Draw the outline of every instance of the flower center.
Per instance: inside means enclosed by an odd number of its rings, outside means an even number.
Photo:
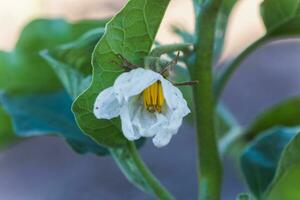
[[[155,112],[161,112],[163,104],[164,104],[164,98],[163,93],[162,86],[160,81],[158,81],[151,85],[143,91],[143,97],[144,105],[147,110],[152,113]]]

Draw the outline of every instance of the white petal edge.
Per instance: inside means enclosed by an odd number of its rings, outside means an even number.
[[[170,133],[161,131],[162,132],[157,133],[152,140],[153,144],[157,147],[160,148],[166,146],[168,144],[169,144],[170,141],[172,137],[172,133],[171,135]]]
[[[121,110],[120,115],[122,127],[122,131],[124,135],[127,139],[131,141],[139,139],[141,136],[136,128],[135,129],[132,123],[131,117],[132,107],[130,104],[124,104]]]
[[[185,99],[184,99],[182,94],[180,90],[176,87],[169,81],[163,78],[160,79],[160,80],[162,84],[163,92],[164,97],[167,104],[169,108],[175,109],[179,106],[181,107],[185,107],[188,109]]]
[[[139,95],[146,88],[162,78],[160,74],[153,71],[141,68],[137,68],[137,69],[132,70],[129,72],[122,73],[116,80],[113,87],[117,98],[121,103],[124,98],[125,101],[129,101],[129,98],[133,96]]]
[[[158,132],[162,130],[164,125],[167,123],[168,123],[167,118],[161,114],[155,113],[151,113],[146,110],[143,106],[144,105],[140,105],[136,112],[132,118],[132,122],[134,126],[135,127],[136,127],[140,135],[144,137],[152,137]]]
[[[114,92],[113,87],[109,87],[101,92],[100,93],[97,97],[95,102],[93,111],[96,118],[101,119],[111,119],[116,117],[120,115],[121,106],[119,103],[119,102],[115,96]]]

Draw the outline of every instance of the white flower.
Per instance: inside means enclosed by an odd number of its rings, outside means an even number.
[[[102,91],[98,96],[95,102],[94,109],[95,116],[99,119],[111,119],[120,116],[122,124],[122,130],[125,137],[129,140],[136,140],[142,137],[153,137],[153,142],[155,146],[160,147],[167,145],[174,134],[176,134],[180,126],[181,126],[183,117],[187,115],[190,111],[185,100],[182,95],[179,89],[174,86],[171,82],[167,80],[160,74],[153,71],[141,68],[137,68],[128,72],[122,73],[115,81],[114,85]]]

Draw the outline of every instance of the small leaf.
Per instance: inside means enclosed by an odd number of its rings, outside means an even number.
[[[0,89],[12,93],[29,93],[51,91],[55,90],[61,87],[61,86],[53,71],[39,55],[39,51],[48,48],[52,48],[60,44],[69,42],[80,36],[85,32],[98,26],[104,22],[92,20],[77,22],[73,24],[67,22],[61,19],[48,20],[44,19],[40,19],[32,22],[26,26],[21,34],[16,46],[14,50],[10,52],[0,52]]]
[[[191,33],[188,32],[188,31],[181,27],[175,26],[170,27],[172,28],[172,32],[173,32],[179,36],[184,42],[193,44],[195,41],[195,36]]]
[[[103,155],[107,153],[107,150],[99,145],[87,136],[82,133],[76,125],[73,114],[70,109],[72,101],[68,95],[64,92],[56,92],[51,94],[35,95],[13,96],[2,94],[0,100],[6,111],[11,115],[16,134],[21,137],[26,137],[46,135],[57,135],[65,139],[76,152],[81,153],[86,153],[91,152],[99,155]]]
[[[280,125],[283,126],[290,126],[288,127],[296,126],[300,125],[300,99],[299,97],[295,97],[290,99],[289,99],[282,102],[268,109],[261,113],[249,127],[246,131],[246,135],[248,139],[251,139],[255,137],[260,133],[272,127]]]
[[[250,188],[253,194],[259,199],[263,198],[264,193],[267,189],[275,175],[276,168],[277,168],[281,153],[285,147],[298,132],[300,128],[292,128],[294,129],[286,128],[279,128],[273,128],[265,132],[260,134],[257,138],[250,143],[242,154],[241,159],[241,165],[243,173]]]
[[[121,133],[120,123],[120,119],[106,120],[100,120],[96,119],[93,113],[93,106],[97,95],[103,90],[112,86],[116,78],[122,73],[121,60],[117,55],[120,54],[133,63],[142,65],[144,57],[148,55],[156,34],[170,0],[132,0],[106,25],[106,32],[97,45],[93,54],[93,58],[92,62],[93,66],[93,81],[91,86],[81,95],[76,99],[73,105],[73,112],[75,113],[77,122],[84,132],[88,134],[101,144],[113,147],[125,145],[127,141]]]
[[[280,157],[275,176],[272,181],[272,182],[268,188],[267,192],[265,194],[265,200],[292,200],[299,199],[300,195],[299,187],[300,173],[300,148],[299,150],[300,142],[300,135],[298,131],[298,134],[292,138],[292,139],[284,149]]]
[[[0,106],[0,150],[2,150],[17,142],[21,141],[21,138],[17,137],[14,133],[12,126],[12,123],[10,117],[1,106],[1,103]]]
[[[300,0],[264,0],[261,5],[261,15],[263,19],[263,21],[267,30],[267,35],[278,36],[296,35],[300,34]]]

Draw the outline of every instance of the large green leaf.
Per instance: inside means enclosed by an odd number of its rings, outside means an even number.
[[[81,132],[77,126],[73,115],[71,111],[71,98],[63,91],[47,94],[14,96],[2,94],[0,97],[0,101],[7,112],[12,118],[15,133],[21,137],[27,137],[49,135],[54,135],[59,136],[66,140],[75,151],[79,153],[86,153],[90,152],[98,155],[102,155],[108,153],[106,149],[100,146],[90,138]]]
[[[300,175],[300,147],[300,134],[297,134],[289,143],[284,149],[281,155],[277,168],[275,176],[267,190],[265,194],[264,198],[268,200],[294,200],[299,199],[300,195],[299,185]]]
[[[251,139],[255,137],[260,133],[274,126],[278,126],[278,125],[291,127],[294,126],[299,126],[300,124],[300,98],[298,97],[294,97],[294,98],[286,100],[274,106],[273,106],[260,114],[249,127],[246,131],[246,135],[248,139]]]
[[[60,44],[69,42],[80,36],[85,32],[96,27],[104,23],[100,21],[91,20],[87,21],[82,21],[74,23],[69,23],[64,20],[60,19],[46,20],[48,19],[40,19],[32,22],[26,26],[21,34],[16,46],[14,50],[10,52],[0,52],[0,89],[12,93],[26,93],[51,91],[61,87],[53,71],[39,55],[40,50],[54,47]]]
[[[215,84],[215,88],[216,98],[219,98],[226,84],[231,76],[238,68],[243,61],[258,48],[267,43],[275,39],[282,38],[282,37],[299,36],[300,32],[300,0],[264,0],[261,6],[261,14],[267,31],[265,35],[252,44],[242,52],[222,71],[216,77]]]
[[[17,142],[21,140],[20,138],[15,135],[13,129],[11,119],[10,117],[1,106],[1,103],[0,106],[0,144],[0,150],[4,149]]]
[[[145,0],[130,0],[126,6],[107,24],[105,33],[94,50],[92,63],[93,65],[93,81],[91,86],[81,95],[77,98],[73,105],[73,109],[79,125],[85,133],[93,137],[98,143],[109,147],[110,152],[122,171],[129,181],[150,194],[155,195],[154,191],[150,189],[147,180],[141,172],[132,152],[128,149],[128,142],[123,136],[120,130],[119,120],[107,121],[109,120],[97,120],[93,114],[93,106],[95,99],[99,92],[108,87],[112,86],[115,79],[123,70],[118,66],[122,64],[118,54],[120,54],[132,62],[143,65],[144,57],[148,55],[163,16],[169,2],[169,0],[158,1],[158,0],[149,1]]]
[[[65,88],[73,99],[77,97],[82,91],[88,87],[91,81],[91,75],[92,71],[91,62],[91,58],[92,52],[99,39],[103,36],[104,30],[100,28],[100,29],[91,30],[85,34],[77,40],[71,43],[57,47],[57,48],[43,52],[42,56],[47,60],[54,70]],[[143,177],[138,170],[128,149],[128,148],[123,147],[121,148],[110,148],[108,149],[114,159],[128,179],[137,186],[147,192],[152,193]],[[141,139],[136,142],[138,147],[142,146],[145,140]]]
[[[67,44],[65,44],[50,50],[46,50],[42,52],[42,56],[46,59],[53,69],[59,78],[65,89],[68,92],[72,99],[74,99],[84,90],[88,87],[92,79],[91,78],[92,69],[91,64],[91,56],[94,48],[101,37],[103,36],[104,30],[103,28],[99,28],[90,31],[86,33],[77,40]],[[144,142],[146,140],[139,140],[136,144],[140,147]],[[111,149],[112,152],[121,152],[121,149],[115,150]],[[126,164],[128,159],[123,159]],[[118,156],[113,156],[117,160]],[[121,157],[119,153],[115,154]],[[122,163],[122,161],[117,161],[118,163]]]
[[[103,90],[113,85],[114,80],[124,71],[120,66],[122,61],[117,54],[120,54],[133,63],[142,65],[143,63],[144,57],[148,55],[154,40],[156,34],[170,0],[130,0],[126,6],[107,24],[105,33],[97,45],[93,54],[92,65],[93,63],[93,81],[91,86],[81,95],[77,98],[73,105],[73,112],[75,113],[77,122],[84,132],[88,134],[101,144],[112,147],[115,146],[125,145],[127,141],[124,137],[121,132],[119,119],[109,120],[97,120],[93,113],[93,106],[97,95]]]
[[[300,129],[298,128],[285,128],[279,127],[270,129],[263,133],[249,144],[246,148],[241,157],[241,165],[243,173],[250,188],[253,194],[259,199],[263,197],[272,180],[274,179],[276,170],[280,159],[280,156],[284,150],[286,146],[297,134]],[[294,152],[289,152],[292,153],[294,156]]]

